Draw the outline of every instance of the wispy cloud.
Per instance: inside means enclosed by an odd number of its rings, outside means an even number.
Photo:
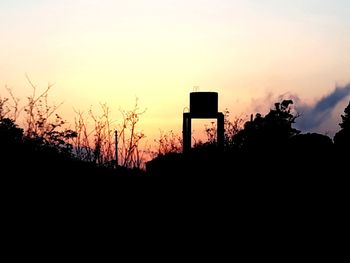
[[[303,131],[308,131],[313,130],[319,127],[323,123],[327,121],[331,116],[333,110],[337,105],[339,103],[345,99],[346,97],[350,95],[350,84],[343,87],[336,87],[330,94],[323,97],[314,104],[312,105],[297,105],[297,110],[302,115],[298,118],[295,126],[299,129]]]
[[[312,104],[307,104],[303,103],[303,99],[297,95],[289,92],[278,96],[269,91],[264,98],[252,99],[250,109],[255,113],[267,114],[270,109],[274,107],[274,103],[279,102],[285,99],[292,99],[294,103],[293,106],[293,112],[301,115],[296,120],[294,127],[304,132],[317,132],[333,134],[339,128],[337,124],[340,120],[336,120],[335,110],[339,110],[337,107],[341,105],[344,100],[350,96],[350,83],[344,86],[339,86],[327,95],[324,96]],[[341,113],[340,111],[337,115],[339,117]]]

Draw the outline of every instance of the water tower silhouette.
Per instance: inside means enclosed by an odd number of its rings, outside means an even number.
[[[192,132],[191,127],[192,119],[217,119],[217,142],[219,149],[223,149],[224,141],[224,115],[222,112],[218,112],[218,92],[190,92],[190,111],[183,114],[183,152],[185,153],[191,150],[191,134]]]

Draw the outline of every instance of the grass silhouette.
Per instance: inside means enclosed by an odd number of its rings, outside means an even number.
[[[78,177],[87,175],[140,176],[153,176],[191,180],[198,180],[198,178],[228,178],[235,181],[250,181],[253,177],[256,182],[271,182],[272,178],[277,182],[282,180],[286,182],[313,182],[325,174],[330,177],[342,173],[340,170],[347,158],[344,146],[350,142],[348,125],[350,105],[345,109],[345,113],[342,117],[341,129],[336,137],[336,144],[327,136],[319,134],[302,134],[293,127],[298,117],[290,111],[291,100],[285,100],[276,104],[265,117],[260,113],[243,124],[243,118],[236,118],[232,123],[229,119],[229,112],[225,111],[225,146],[223,151],[216,147],[216,126],[205,127],[209,142],[198,144],[187,154],[182,153],[182,138],[171,131],[167,133],[162,132],[157,142],[157,151],[153,153],[154,159],[144,164],[144,150],[140,149],[140,143],[146,136],[136,128],[144,111],[139,109],[137,99],[133,109],[122,112],[122,124],[119,128],[117,138],[110,117],[110,110],[106,104],[100,104],[103,113],[96,116],[91,108],[87,115],[77,110],[74,129],[68,129],[64,120],[57,112],[59,105],[49,105],[48,96],[51,86],[38,94],[35,86],[30,82],[33,94],[27,98],[27,104],[19,109],[19,101],[9,90],[9,98],[0,98],[0,151],[2,163],[2,173],[13,174],[26,174],[50,176],[54,173]],[[18,126],[17,121],[22,116],[26,122],[22,128]],[[89,130],[89,121],[93,122],[93,128]],[[118,159],[116,155],[116,142],[118,142]],[[117,158],[120,165],[115,164]],[[142,170],[145,165],[146,171]]]

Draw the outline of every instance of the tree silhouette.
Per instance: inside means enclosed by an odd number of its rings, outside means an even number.
[[[0,120],[0,144],[2,148],[8,146],[19,143],[22,141],[23,133],[23,129],[19,128],[14,122],[14,121],[8,118],[3,118],[1,119]]]
[[[334,142],[337,147],[346,148],[348,148],[350,145],[350,100],[349,103],[347,107],[345,108],[344,113],[346,114],[342,115],[341,114],[342,121],[339,125],[341,128],[341,130],[335,134],[334,138]]]
[[[245,123],[244,129],[237,133],[233,140],[235,145],[240,149],[251,151],[249,150],[268,149],[278,147],[286,143],[289,138],[300,133],[301,132],[291,127],[298,115],[292,115],[290,104],[294,104],[292,100],[284,100],[280,103],[275,103],[275,108],[270,110],[270,111],[264,118],[260,113],[256,114],[255,118]]]

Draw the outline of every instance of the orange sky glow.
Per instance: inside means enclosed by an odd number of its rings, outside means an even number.
[[[350,2],[342,0],[302,0],[286,1],[268,0],[264,1],[252,0],[132,0],[125,1],[113,0],[63,0],[59,1],[41,0],[5,1],[0,2],[0,96],[6,97],[6,87],[11,88],[16,95],[24,100],[32,92],[25,76],[27,74],[40,90],[44,90],[48,83],[55,83],[50,96],[52,101],[64,103],[60,111],[67,121],[73,122],[74,109],[88,111],[91,105],[97,109],[99,103],[108,103],[116,124],[121,122],[119,109],[131,109],[137,96],[141,109],[148,108],[141,120],[140,127],[151,141],[159,135],[159,130],[181,132],[182,112],[189,102],[189,94],[197,85],[200,91],[219,91],[219,110],[228,108],[233,117],[253,113],[254,101],[263,99],[270,93],[277,97],[284,93],[297,94],[304,103],[311,103],[333,90],[336,84],[344,85],[350,82]],[[336,109],[338,115],[342,112],[344,103]]]

